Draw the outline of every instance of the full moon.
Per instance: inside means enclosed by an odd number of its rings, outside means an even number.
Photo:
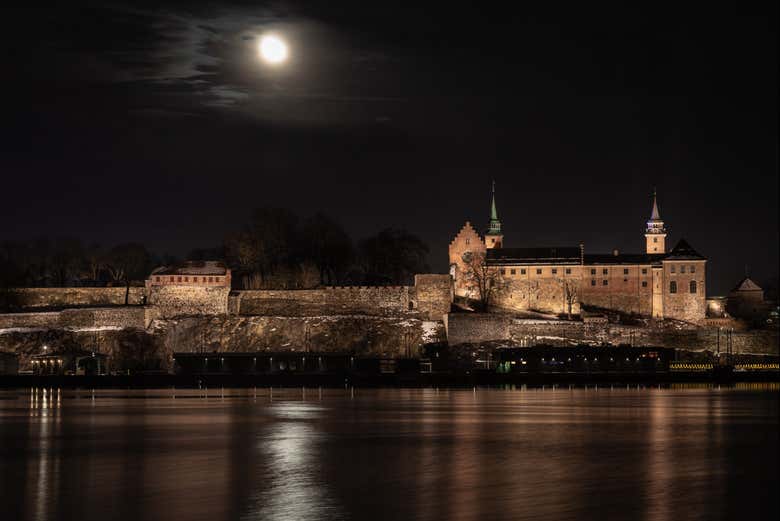
[[[261,38],[259,46],[260,54],[265,61],[271,64],[278,64],[284,62],[288,55],[288,51],[286,43],[277,36],[267,35]]]

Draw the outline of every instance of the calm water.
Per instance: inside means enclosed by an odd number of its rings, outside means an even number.
[[[305,390],[255,390],[197,391],[0,391],[0,519],[146,520],[283,520],[362,519],[484,520],[633,519],[651,520],[776,518],[778,474],[778,387],[702,388],[665,389],[635,388],[492,390]]]

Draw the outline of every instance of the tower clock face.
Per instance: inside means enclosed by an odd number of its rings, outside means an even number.
[[[473,257],[473,256],[472,252],[468,251],[462,254],[462,260],[466,263],[470,263]]]

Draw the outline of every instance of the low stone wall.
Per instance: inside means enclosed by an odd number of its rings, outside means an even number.
[[[515,319],[502,315],[455,313],[448,315],[445,321],[449,345],[495,341],[505,341],[517,346],[528,346],[540,344],[569,345],[582,343],[597,344],[631,344],[693,350],[717,350],[718,334],[717,329],[681,325],[676,323],[669,324],[661,322],[646,327],[603,323],[588,323],[576,321]],[[746,330],[733,332],[731,336],[733,353],[778,354],[778,330]],[[720,351],[726,351],[726,335],[721,331],[720,340]]]
[[[145,329],[157,315],[157,310],[146,306],[124,306],[120,307],[94,308],[76,308],[50,312],[0,314],[0,335],[10,333],[18,330],[39,329],[57,329],[86,330],[136,328]]]
[[[102,287],[98,288],[80,287],[69,287],[67,288],[15,288],[7,292],[7,298],[11,309],[22,310],[40,308],[57,308],[95,306],[109,306],[125,304],[126,287]],[[146,289],[142,287],[130,287],[128,304],[141,304]]]
[[[443,320],[444,316],[450,312],[454,296],[452,277],[448,274],[444,275],[438,274],[419,274],[415,275],[414,298],[414,307],[427,318],[430,320]]]

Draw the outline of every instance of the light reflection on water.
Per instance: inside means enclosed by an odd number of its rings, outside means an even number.
[[[664,388],[611,386],[580,388],[366,390],[290,389],[91,391],[48,389],[0,391],[0,501],[4,519],[164,520],[451,519],[639,519],[646,520],[772,518],[778,513],[773,493],[778,481],[778,386],[750,384],[727,389],[702,385]]]

